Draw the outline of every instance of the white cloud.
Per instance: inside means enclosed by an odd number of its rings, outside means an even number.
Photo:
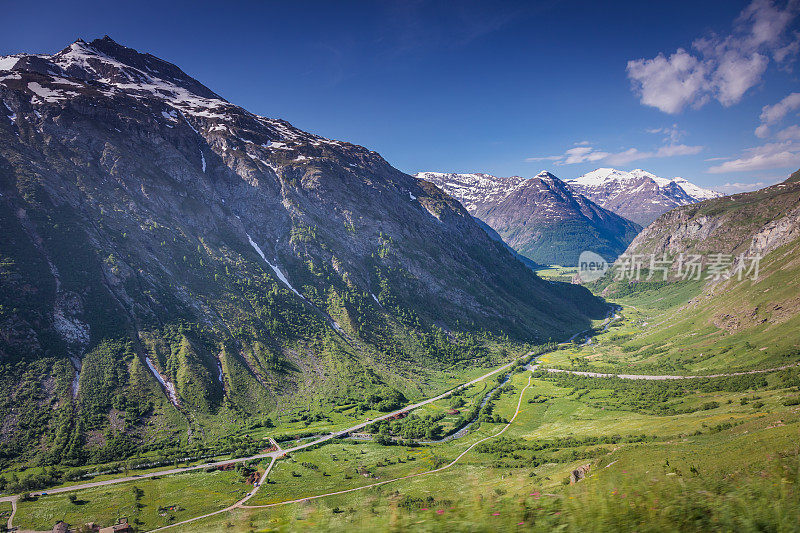
[[[702,151],[703,146],[689,146],[681,144],[672,144],[660,147],[655,153],[654,157],[660,157],[658,158],[690,155],[695,155]]]
[[[692,43],[693,53],[681,48],[668,56],[660,52],[655,58],[631,60],[627,65],[627,73],[642,104],[657,108],[664,112],[672,114],[680,112],[689,105],[699,108],[713,98],[726,107],[738,103],[748,90],[759,83],[770,62],[769,55],[779,64],[789,62],[796,57],[800,45],[795,34],[793,41],[788,43],[785,34],[789,25],[797,16],[800,4],[797,0],[789,0],[784,8],[777,7],[771,0],[754,0],[735,20],[732,33],[724,38],[716,35],[699,38]]]
[[[782,168],[795,168],[800,165],[800,144],[789,141],[777,143],[767,143],[763,145],[746,149],[740,158],[734,159],[709,168],[707,172],[715,174]]]
[[[796,140],[800,141],[800,126],[792,125],[776,133],[775,137],[778,139],[783,141],[788,140]]]
[[[721,186],[715,186],[716,191],[732,194],[757,190],[772,184],[764,181],[758,181],[750,183],[736,182],[728,182]]]
[[[667,113],[677,113],[689,104],[693,103],[698,106],[705,103],[705,98],[701,96],[707,83],[707,72],[708,66],[680,48],[679,50],[667,58],[661,52],[653,59],[641,59],[628,62],[627,67],[628,77],[635,83],[641,99],[642,104],[655,107]]]
[[[800,93],[794,92],[784,98],[776,104],[764,106],[760,115],[761,125],[756,128],[755,133],[756,137],[764,138],[769,135],[769,127],[774,125],[784,119],[790,113],[800,108]]]
[[[595,149],[590,146],[578,146],[567,150],[560,155],[527,158],[526,162],[531,162],[547,160],[554,161],[556,165],[564,165],[603,161],[611,165],[624,165],[631,162],[644,159],[661,158],[697,154],[705,147],[699,146],[690,146],[682,144],[669,144],[652,151],[641,151],[635,147],[614,153]]]
[[[677,124],[673,124],[672,126],[666,127],[647,129],[646,132],[654,134],[660,134],[664,136],[665,142],[668,141],[673,144],[675,144],[679,142],[681,138],[685,136],[685,132],[680,130]]]
[[[788,59],[790,60],[796,57],[797,54],[800,49],[800,33],[796,32],[794,33],[795,39],[788,44],[774,51],[773,56],[776,62],[781,63]]]
[[[786,174],[783,175],[759,176],[757,181],[749,182],[730,181],[720,186],[715,186],[715,190],[732,194],[757,190],[766,187],[782,182],[786,179]]]

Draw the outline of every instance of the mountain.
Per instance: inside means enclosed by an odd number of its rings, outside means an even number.
[[[540,280],[500,243],[493,241],[460,204],[432,185],[396,170],[373,150],[301,131],[285,121],[258,116],[232,104],[172,64],[125,47],[106,37],[89,43],[79,40],[55,55],[20,55],[0,58],[0,360],[0,382],[7,393],[0,401],[0,464],[24,458],[44,464],[83,464],[209,442],[301,403],[306,412],[315,401],[354,405],[357,413],[443,388],[450,370],[488,363],[498,345],[564,338],[603,314],[604,303],[582,288]]]
[[[538,263],[547,264],[576,265],[580,253],[585,250],[593,250],[612,262],[624,250],[642,227],[601,207],[579,194],[575,194],[564,182],[548,172],[543,172],[530,179],[519,177],[497,177],[486,174],[452,174],[432,172],[422,172],[415,175],[420,179],[431,182],[461,202],[470,214],[484,222],[498,233],[508,244],[522,255]]]
[[[721,193],[701,188],[682,178],[665,179],[638,168],[629,172],[608,168],[600,168],[574,179],[567,180],[568,185],[578,192],[601,206],[637,223],[646,226],[662,214],[674,208],[722,196]]]
[[[626,254],[704,254],[716,253],[739,254],[766,254],[800,236],[800,171],[789,177],[786,181],[757,191],[716,198],[676,209],[661,216],[634,239]]]
[[[669,281],[663,282],[663,271],[656,272],[656,283],[630,281],[625,259],[607,277],[603,294],[611,297],[629,294],[652,294],[651,300],[670,302],[683,293],[685,303],[637,340],[637,345],[659,347],[655,353],[660,361],[669,361],[673,369],[694,372],[729,372],[733,369],[777,368],[800,360],[800,210],[800,170],[783,182],[760,190],[709,200],[675,209],[661,216],[636,237],[624,255],[644,257],[646,269],[652,253],[660,262],[666,255]],[[686,265],[679,271],[682,255],[687,263],[695,255],[702,266],[699,279],[692,279],[695,271]],[[623,279],[608,283],[609,278]]]

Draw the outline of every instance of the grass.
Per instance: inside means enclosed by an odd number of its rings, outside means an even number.
[[[800,527],[796,510],[800,507],[797,433],[800,429],[800,407],[790,400],[800,397],[800,377],[795,370],[742,378],[654,382],[580,378],[563,375],[537,374],[526,392],[517,418],[502,436],[494,436],[505,424],[480,422],[465,437],[441,444],[410,447],[337,440],[277,462],[268,482],[249,503],[263,506],[372,484],[444,466],[478,440],[494,435],[446,470],[347,493],[267,508],[241,509],[175,528],[179,531],[321,530],[340,531],[515,531],[521,528],[532,531],[657,531],[676,530],[797,531]],[[631,373],[697,373],[707,370],[771,364],[778,360],[772,353],[746,347],[735,333],[723,333],[709,321],[710,306],[685,307],[685,301],[704,302],[697,285],[677,284],[654,291],[639,288],[615,301],[623,305],[622,318],[594,337],[590,346],[565,345],[541,358],[541,364],[569,368]],[[493,403],[493,413],[503,419],[514,417],[520,392],[528,382],[529,372],[515,373],[504,391]],[[351,415],[345,404],[327,420],[306,424],[279,419],[277,428],[259,428],[264,435],[318,428],[334,428]],[[791,318],[771,331],[783,334],[767,346],[780,346],[798,342]],[[480,401],[495,381],[490,380],[465,390],[463,411]],[[779,276],[756,289],[780,295],[794,290],[793,280]],[[446,414],[453,400],[448,397],[413,411],[418,416]],[[734,301],[749,291],[734,287],[728,292],[711,296],[735,309]],[[564,484],[573,469],[589,464],[588,478],[574,485]],[[770,325],[750,330],[755,341]],[[117,489],[122,499],[131,486],[127,483]],[[68,502],[60,502],[57,512],[63,513]]]
[[[0,502],[0,526],[5,524],[12,511],[12,506],[10,502]]]
[[[614,400],[600,389],[582,390],[558,386],[548,379],[535,379],[525,395],[520,413],[512,426],[503,435],[507,448],[476,447],[451,469],[346,494],[264,509],[237,510],[176,528],[176,531],[248,531],[252,529],[357,531],[406,530],[514,530],[521,521],[531,530],[558,528],[568,531],[630,529],[654,531],[668,529],[671,522],[687,530],[704,530],[710,523],[753,531],[757,524],[792,526],[797,517],[788,512],[796,503],[796,494],[775,489],[774,482],[788,478],[780,471],[793,472],[792,459],[780,456],[795,449],[800,408],[781,403],[795,390],[773,390],[742,393],[718,392],[689,394],[686,403],[718,402],[720,406],[684,415],[653,417],[619,409],[598,409],[595,403]],[[269,483],[248,503],[262,505],[370,484],[445,464],[479,439],[497,433],[505,424],[483,424],[463,438],[440,445],[416,448],[338,441],[298,453],[276,463]],[[514,374],[510,388],[495,401],[495,412],[506,419],[512,417],[529,372]],[[134,510],[130,483],[119,486],[109,502],[129,511]],[[564,486],[561,481],[580,464],[592,464],[588,479],[574,486]],[[616,433],[623,437],[612,445],[580,442],[586,437],[607,437]],[[740,508],[748,500],[771,510],[772,515]],[[61,517],[70,504],[63,498],[47,518]],[[757,395],[763,403],[757,410],[736,400]],[[171,502],[170,495],[159,494],[159,502],[144,502],[155,507]],[[184,515],[195,516],[215,508],[207,505]],[[154,525],[145,515],[146,506],[141,513],[145,528]],[[624,436],[643,434],[649,438],[637,441]],[[20,517],[33,512],[32,507],[20,508]],[[494,438],[485,444],[499,444],[502,438]],[[146,495],[153,490],[141,482]],[[175,477],[187,479],[203,473]]]
[[[196,472],[142,480],[67,493],[52,494],[40,497],[34,501],[20,501],[14,525],[23,529],[50,530],[59,519],[75,526],[91,522],[106,526],[114,524],[119,518],[124,517],[142,529],[147,530],[223,508],[244,496],[252,487],[243,483],[238,473],[234,471],[217,471],[213,472]],[[134,486],[143,491],[137,502]],[[76,497],[75,502],[70,501],[70,494]]]
[[[549,265],[536,270],[537,275],[542,278],[553,281],[570,282],[577,273],[577,267],[568,267],[557,265]]]

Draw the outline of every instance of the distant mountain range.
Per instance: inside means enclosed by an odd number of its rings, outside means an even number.
[[[641,229],[638,225],[600,206],[583,196],[574,192],[567,184],[548,172],[543,172],[530,179],[519,177],[498,177],[486,174],[461,174],[429,172],[415,174],[419,179],[431,182],[462,203],[469,213],[496,231],[508,244],[522,255],[538,263],[551,264],[576,265],[581,251],[592,250],[612,261],[622,252]]]
[[[569,186],[601,206],[646,227],[662,214],[675,208],[722,196],[721,193],[699,187],[682,178],[664,179],[644,170],[638,169],[628,172],[610,168],[600,168],[574,179],[566,180]]]

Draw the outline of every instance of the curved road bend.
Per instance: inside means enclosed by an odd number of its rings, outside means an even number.
[[[439,395],[417,403],[412,404],[339,431],[322,436],[308,442],[290,448],[239,458],[216,461],[196,465],[134,475],[101,481],[91,482],[55,488],[41,491],[31,492],[32,496],[40,496],[44,494],[54,494],[110,485],[161,476],[177,474],[212,467],[217,467],[232,463],[238,463],[267,458],[277,458],[289,453],[301,450],[310,447],[364,428],[376,421],[387,419],[400,413],[412,410],[447,397],[457,390],[468,387],[510,368],[518,360],[530,357],[534,352],[528,353],[471,381],[462,384]],[[16,502],[19,495],[0,497],[0,501]]]
[[[353,492],[402,480],[433,474],[443,471],[452,467],[473,448],[485,441],[499,436],[505,432],[512,424],[520,412],[523,397],[525,392],[531,385],[531,375],[526,386],[520,393],[517,407],[513,416],[501,430],[476,442],[471,445],[448,464],[442,467],[428,471],[412,474],[359,487],[291,500],[263,505],[244,505],[249,499],[253,497],[266,479],[268,474],[277,458],[274,458],[262,477],[261,482],[254,490],[243,499],[227,508],[153,530],[151,531],[160,531],[206,518],[238,508],[249,509],[266,508],[297,503],[310,500]]]

